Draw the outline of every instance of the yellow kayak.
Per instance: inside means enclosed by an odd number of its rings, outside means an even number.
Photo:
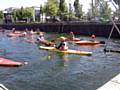
[[[92,52],[83,51],[71,50],[70,49],[65,51],[60,50],[55,48],[56,47],[49,47],[43,46],[39,46],[39,49],[42,49],[52,51],[58,52],[66,54],[71,54],[84,55],[92,55]]]

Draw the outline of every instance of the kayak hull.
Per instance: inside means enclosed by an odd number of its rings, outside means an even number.
[[[49,50],[50,51],[59,52],[65,54],[71,54],[84,55],[92,55],[92,52],[83,51],[71,50],[70,49],[68,50],[62,51],[58,49],[54,48],[56,47],[51,47],[39,46],[39,49]]]
[[[24,35],[23,34],[15,33],[10,33],[6,35],[9,37],[23,37]]]
[[[6,66],[11,67],[15,67],[23,65],[23,63],[14,61],[0,57],[0,66],[4,66],[8,67]]]
[[[80,45],[93,45],[100,44],[100,42],[96,41],[79,41],[75,42],[75,44]]]

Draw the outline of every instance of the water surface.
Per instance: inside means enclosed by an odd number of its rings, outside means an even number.
[[[39,50],[38,48],[35,44],[27,43],[24,38],[10,38],[5,35],[7,34],[4,34],[0,33],[0,47],[1,49],[0,56],[17,61],[24,62],[24,61],[28,62],[28,64],[20,67],[11,67],[13,68],[5,67],[0,67],[0,83],[4,84],[5,86],[11,90],[95,90],[101,86],[116,75],[120,73],[120,54],[116,53],[104,53],[103,48],[104,50],[104,45],[98,46],[100,45],[94,46],[78,46],[72,43],[68,44],[70,49],[89,51],[93,52],[93,56],[83,56],[71,54],[69,55],[63,55],[59,53],[51,52],[43,50]],[[120,48],[119,43],[120,45],[120,40],[115,39],[111,39],[109,42],[110,47],[115,47]],[[45,34],[45,37],[50,40],[54,39],[55,40],[60,36],[59,34],[47,33],[49,34]],[[107,38],[102,38],[98,37],[95,39],[102,41],[107,41]],[[89,39],[89,37],[79,36],[78,34],[77,38]]]

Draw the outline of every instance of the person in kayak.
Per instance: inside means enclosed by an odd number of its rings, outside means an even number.
[[[27,28],[26,28],[22,34],[22,36],[27,36],[29,32]]]
[[[69,39],[73,40],[75,37],[73,32],[70,32],[70,34]]]
[[[20,34],[22,32],[15,30],[17,29],[13,28],[12,29],[10,33],[16,34]]]
[[[30,30],[30,35],[36,34],[35,33],[33,30],[33,29]]]
[[[37,39],[37,44],[44,44],[46,46],[54,46],[55,45],[54,40],[50,41],[49,41],[44,38],[43,32],[40,32],[40,33]]]
[[[93,34],[91,36],[91,41],[95,41],[96,36]]]
[[[10,32],[15,33],[16,29],[15,31],[15,28],[12,28],[12,31]]]
[[[37,39],[37,41],[41,41],[41,42],[45,41],[45,39],[43,33],[40,33]]]
[[[69,41],[80,41],[80,39],[79,38],[75,38],[75,36],[73,32],[70,32],[70,33],[67,39]]]
[[[60,37],[61,42],[60,43],[56,48],[56,49],[63,50],[68,50],[67,42],[65,42],[66,38],[64,37]]]

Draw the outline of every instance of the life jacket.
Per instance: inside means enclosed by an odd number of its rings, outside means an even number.
[[[37,40],[43,42],[41,41],[45,41],[44,37],[43,36],[39,36],[37,39]]]
[[[67,50],[68,48],[67,43],[65,42],[61,42],[60,47],[57,49],[63,50]]]

